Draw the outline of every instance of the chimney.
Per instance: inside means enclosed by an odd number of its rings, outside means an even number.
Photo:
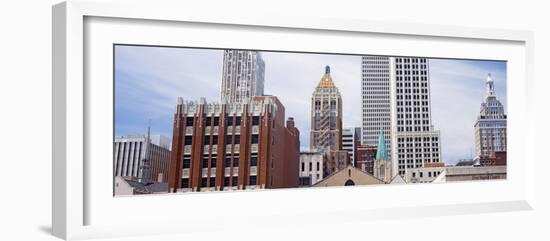
[[[288,129],[292,129],[295,128],[294,118],[292,117],[288,117],[286,124],[286,126]]]

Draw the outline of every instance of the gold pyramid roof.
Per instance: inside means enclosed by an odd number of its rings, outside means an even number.
[[[335,85],[330,74],[330,68],[331,67],[327,66],[325,68],[325,73],[321,80],[320,81],[318,85],[318,87],[335,87]]]

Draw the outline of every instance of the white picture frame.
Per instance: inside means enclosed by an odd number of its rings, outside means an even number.
[[[215,228],[225,225],[223,216],[231,216],[235,221],[254,223],[247,220],[253,217],[269,217],[272,222],[284,222],[288,225],[298,224],[296,219],[331,223],[346,220],[443,215],[521,210],[533,209],[535,164],[533,126],[525,116],[531,116],[531,108],[522,108],[532,103],[533,61],[533,34],[527,31],[503,30],[462,27],[383,22],[374,22],[343,19],[300,18],[288,16],[243,16],[233,15],[215,16],[196,9],[187,8],[184,2],[171,1],[139,2],[105,2],[74,0],[53,6],[53,68],[53,115],[52,220],[53,234],[64,239],[76,239],[159,233],[190,232],[205,230],[201,226],[190,223],[183,227],[178,203],[189,205],[208,205],[219,199],[238,205],[248,200],[272,200],[270,209],[239,212],[214,210],[201,212],[219,221],[210,224]],[[434,41],[453,40],[456,45],[474,42],[489,49],[495,44],[510,45],[510,54],[489,53],[485,56],[499,56],[513,59],[512,76],[520,76],[509,82],[510,150],[508,161],[515,164],[521,158],[521,164],[509,165],[509,178],[505,181],[433,185],[359,187],[352,190],[337,188],[309,190],[279,190],[253,192],[177,195],[125,198],[119,199],[115,202],[104,201],[111,198],[94,191],[104,184],[89,183],[95,174],[89,174],[90,169],[97,170],[97,166],[88,159],[90,143],[85,141],[91,130],[87,129],[95,112],[96,104],[89,102],[97,92],[90,94],[87,90],[100,88],[86,82],[86,68],[95,67],[87,61],[86,34],[103,32],[100,28],[86,29],[86,20],[108,18],[123,22],[137,21],[141,23],[155,22],[148,27],[154,30],[163,24],[200,24],[229,29],[251,29],[250,33],[281,34],[288,30],[305,33],[344,35],[349,34],[368,34],[398,38],[409,38],[420,41]],[[298,209],[279,197],[316,198],[358,198],[366,195],[377,195],[383,198],[371,202],[372,206],[361,209],[351,210],[344,207],[319,210],[322,205],[312,205],[308,208]],[[392,201],[392,195],[419,193],[429,196],[444,189],[482,192],[486,190],[500,190],[508,193],[500,195],[458,198],[453,201],[450,196],[439,201],[424,201],[420,199],[407,202]],[[139,228],[139,222],[132,222],[130,212],[132,208],[156,204],[162,207],[159,212],[145,212],[144,217],[157,220],[155,226],[147,225],[148,229]],[[129,217],[107,223],[106,217],[115,210],[120,213],[117,217]],[[186,212],[189,217],[200,217],[201,211]],[[436,52],[416,52],[423,56],[438,56]],[[180,228],[174,231],[173,220],[180,220]],[[328,215],[334,219],[318,221],[319,217]],[[238,47],[238,43],[227,43],[227,46]],[[107,151],[102,151],[99,155],[113,155]],[[398,51],[381,53],[400,55]],[[112,173],[110,169],[96,172]],[[123,24],[119,25],[115,28],[128,28]],[[97,37],[97,41],[112,41]],[[94,215],[99,218],[94,221],[89,218]],[[149,40],[136,38],[136,42]],[[205,28],[197,31],[209,31]],[[170,44],[170,39],[163,44]],[[281,45],[275,48],[285,48]]]

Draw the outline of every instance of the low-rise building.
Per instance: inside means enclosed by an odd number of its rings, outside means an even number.
[[[441,173],[445,171],[446,168],[444,162],[438,162],[436,163],[425,163],[423,167],[417,168],[411,168],[406,170],[405,175],[405,182],[410,183],[430,183],[434,181]]]
[[[345,168],[346,166],[350,165],[348,152],[344,150],[328,150],[324,152],[323,165],[323,176],[326,176],[325,177]]]
[[[440,181],[441,182],[469,181],[478,180],[485,180],[506,179],[507,175],[506,166],[454,166],[450,167],[446,167],[444,172],[441,173]]]
[[[359,169],[372,175],[374,174],[374,163],[376,156],[377,148],[376,146],[366,145],[356,145],[355,156],[355,167],[359,168]]]
[[[385,184],[385,182],[379,179],[368,173],[361,171],[361,170],[350,165],[349,165],[344,168],[338,171],[333,173],[314,185],[316,187],[341,186],[367,185]]]
[[[139,182],[136,178],[116,176],[114,179],[114,192],[115,196],[135,195],[148,194],[159,194],[168,192],[168,184],[164,182],[165,183],[151,182],[146,184]]]
[[[299,186],[310,186],[314,184],[323,179],[323,164],[324,156],[322,152],[316,151],[305,151],[300,153],[300,182]]]

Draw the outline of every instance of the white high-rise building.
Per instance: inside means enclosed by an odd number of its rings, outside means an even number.
[[[507,119],[502,103],[497,98],[494,89],[494,82],[492,79],[491,74],[488,74],[486,80],[486,94],[485,101],[481,104],[480,113],[474,125],[475,131],[475,138],[476,158],[485,159],[489,157],[496,151],[506,151]]]
[[[391,148],[391,143],[390,90],[390,58],[381,56],[364,56],[362,59],[362,87],[361,91],[362,101],[362,145],[376,146],[378,142],[380,128],[383,128],[387,148]]]
[[[224,50],[221,94],[221,103],[247,103],[251,101],[253,96],[260,96],[264,95],[264,82],[265,64],[261,56],[260,52],[255,51],[237,50]]]
[[[368,56],[364,56],[362,66],[363,136],[363,144],[376,145],[372,135],[382,128],[385,136],[388,136],[386,146],[391,150],[390,157],[392,161],[393,173],[403,176],[407,169],[422,167],[424,163],[441,162],[440,132],[433,127],[431,120],[429,65],[427,58]]]
[[[353,127],[349,128],[343,128],[342,133],[342,150],[348,151],[349,155],[349,160],[352,166],[355,166],[355,160],[354,158],[356,145],[359,144],[361,132],[361,128],[357,127]]]

